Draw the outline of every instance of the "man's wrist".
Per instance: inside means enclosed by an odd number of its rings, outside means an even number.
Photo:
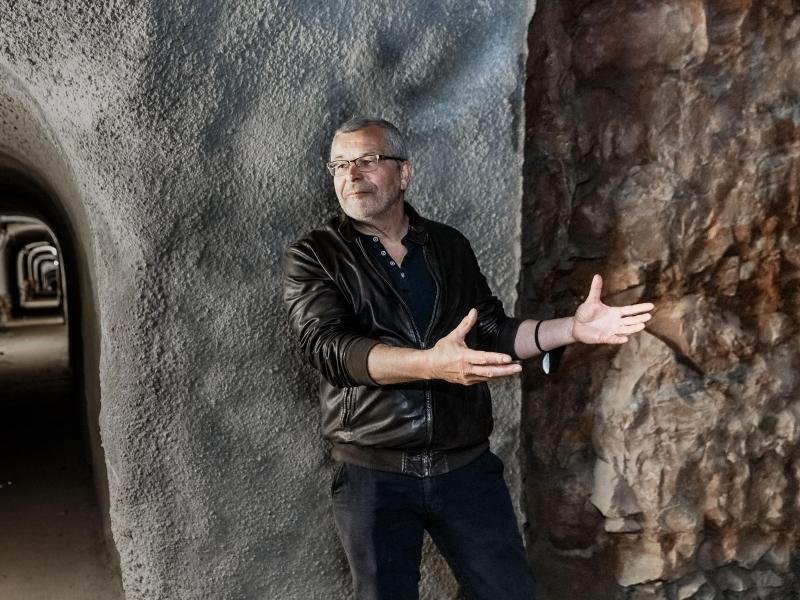
[[[539,336],[540,330],[545,320],[539,320],[536,324],[534,330],[534,343],[535,347],[540,354],[544,354],[546,351],[542,346]]]
[[[422,379],[426,380],[433,379],[433,369],[431,352],[429,348],[428,350],[418,350],[417,353],[419,372]]]
[[[535,326],[533,340],[535,348],[541,355],[576,342],[577,341],[574,335],[575,316],[555,319],[548,319],[538,321]]]
[[[574,335],[574,329],[576,320],[574,316],[567,318],[567,327],[566,331],[567,339],[567,344],[571,344],[577,341]]]

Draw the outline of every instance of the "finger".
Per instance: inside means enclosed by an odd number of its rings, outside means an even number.
[[[641,331],[645,328],[645,323],[638,323],[640,324],[623,325],[621,329],[621,334],[627,335]]]
[[[627,342],[628,342],[629,338],[625,335],[623,335],[617,334],[608,339],[607,343],[612,344],[623,344]]]
[[[512,357],[506,354],[489,352],[477,351],[473,351],[466,352],[465,358],[470,364],[479,365],[497,365],[512,363]]]
[[[589,293],[586,300],[587,302],[594,301],[600,301],[602,290],[602,285],[603,281],[601,276],[599,274],[595,274],[592,281]]]
[[[453,331],[451,334],[456,334],[462,341],[477,321],[477,309],[472,308]]]
[[[621,320],[624,325],[631,325],[635,324],[644,323],[648,321],[652,318],[652,315],[648,313],[644,313],[639,315],[623,317]]]
[[[625,306],[620,308],[624,316],[630,316],[651,311],[655,309],[655,305],[651,303],[642,303],[640,304]]]
[[[476,376],[481,378],[490,379],[514,375],[522,371],[522,366],[518,364],[511,364],[513,365],[497,366],[474,366],[467,375]]]
[[[469,386],[484,382],[492,380],[489,378],[478,376],[471,375],[462,382],[462,385],[466,385]]]

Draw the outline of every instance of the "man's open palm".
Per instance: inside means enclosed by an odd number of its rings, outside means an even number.
[[[465,338],[468,333],[477,322],[479,312],[473,307],[462,320],[459,325],[446,336],[440,339],[432,349],[428,351],[432,378],[439,379],[463,385],[470,385],[499,377],[503,377],[519,373],[522,367],[518,364],[512,362],[511,356],[503,353],[487,352],[471,349],[466,345]]]
[[[621,344],[628,341],[628,336],[644,329],[645,323],[653,317],[650,313],[654,308],[653,303],[644,303],[620,307],[612,307],[605,304],[601,301],[601,294],[603,281],[601,275],[594,275],[588,297],[578,308],[575,315],[572,334],[576,341],[588,344]]]

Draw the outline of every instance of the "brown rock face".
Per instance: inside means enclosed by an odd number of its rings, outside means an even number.
[[[530,26],[526,92],[525,184],[521,312],[545,318],[572,314],[586,293],[593,273],[604,275],[606,300],[610,305],[652,300],[659,308],[649,329],[622,347],[571,347],[557,374],[548,378],[529,368],[523,405],[526,505],[532,556],[544,599],[654,599],[793,598],[800,587],[791,567],[800,536],[800,160],[800,3],[787,0],[725,0],[607,1],[551,0],[540,3]]]

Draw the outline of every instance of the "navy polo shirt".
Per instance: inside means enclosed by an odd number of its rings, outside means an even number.
[[[427,266],[422,245],[412,241],[406,236],[401,240],[407,251],[401,266],[397,264],[380,241],[380,237],[359,233],[365,248],[372,257],[386,272],[394,287],[410,310],[411,314],[420,336],[423,340],[430,323],[434,307],[436,289],[435,282]]]

